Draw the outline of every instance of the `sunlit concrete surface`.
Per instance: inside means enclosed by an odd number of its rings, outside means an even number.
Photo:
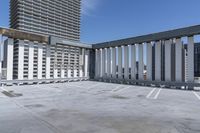
[[[55,84],[5,87],[1,88],[0,99],[0,133],[200,133],[200,92],[167,89],[161,88],[134,86],[116,84],[88,81],[82,82],[75,82],[59,84]]]

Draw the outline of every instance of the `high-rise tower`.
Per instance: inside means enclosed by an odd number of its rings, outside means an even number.
[[[60,37],[75,41],[79,41],[80,37],[80,18],[81,4],[81,0],[10,0],[10,28],[26,31],[31,32],[42,34],[51,35]]]

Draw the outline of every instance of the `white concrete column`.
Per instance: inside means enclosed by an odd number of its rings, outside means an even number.
[[[73,69],[75,70],[73,71],[74,73],[73,75],[75,79],[77,76],[78,78],[77,73],[77,69]]]
[[[68,68],[67,73],[67,78],[71,78],[71,70],[72,69]]]
[[[69,47],[68,50],[68,60],[67,73],[67,78],[71,78],[71,63],[70,65],[71,61],[71,47]]]
[[[189,37],[188,38],[188,61],[187,66],[188,64],[187,69],[188,67],[187,76],[188,74],[187,81],[190,82],[194,82],[194,40],[193,36]]]
[[[155,80],[157,81],[161,81],[161,41],[157,41],[155,45]]]
[[[83,77],[83,68],[84,62],[83,64],[84,56],[83,58],[84,53],[84,49],[81,49],[81,52],[79,60],[80,60],[79,63],[79,77]]]
[[[46,49],[46,79],[50,79],[50,68],[51,58],[51,54],[50,45],[47,44]]]
[[[103,67],[102,69],[103,65],[103,57],[102,53],[103,49],[100,49],[100,59],[101,57],[100,62],[100,76],[102,79],[103,75],[102,71]]]
[[[6,41],[6,45],[3,46],[5,46],[7,51],[6,52],[7,56],[6,54],[6,60],[4,60],[6,64],[7,71],[6,72],[6,79],[9,80],[13,80],[13,52],[14,48],[13,50],[14,44],[14,40],[10,38],[9,37]]]
[[[95,51],[95,57],[96,55],[95,60],[95,78],[99,78],[100,74],[99,71],[100,73],[100,53],[99,55],[100,51],[101,50],[97,49]]]
[[[88,66],[89,62],[89,51],[87,49],[85,52],[85,61],[84,66],[85,64],[84,70],[85,68],[85,74],[84,72],[85,76],[84,74],[85,77],[89,77],[89,75],[88,71],[89,65]]]
[[[131,45],[131,79],[134,80],[136,79],[136,49],[135,45]]]
[[[18,80],[23,80],[24,78],[24,72],[23,74],[24,70],[24,41],[23,40],[19,40],[19,44],[18,55]]]
[[[139,61],[138,72],[139,80],[144,80],[144,67],[143,54],[143,44],[139,44]]]
[[[83,77],[83,68],[84,62],[83,64],[84,56],[83,58],[84,53],[84,49],[83,48],[80,50],[80,54],[79,61],[80,59],[79,64],[79,77]]]
[[[65,73],[64,60],[64,56],[65,54],[63,49],[62,51],[62,60],[61,73],[61,78],[65,78]]]
[[[121,79],[122,79],[122,47],[118,47],[118,78]]]
[[[56,67],[54,70],[54,77],[55,79],[58,78],[58,69]]]
[[[172,53],[171,48],[172,41],[170,40],[166,40],[165,43],[165,81],[169,81],[167,82],[172,81],[171,76],[171,65],[172,67],[171,62],[171,57]]]
[[[55,50],[54,63],[54,69],[53,73],[55,73],[53,75],[54,79],[58,78],[58,72],[57,59],[57,49],[55,45]]]
[[[83,77],[83,70],[81,68],[79,71],[79,77]]]
[[[98,78],[100,78],[101,72],[101,51],[102,50],[98,49]]]
[[[39,43],[38,46],[38,79],[42,79],[42,67],[43,53],[43,45]]]
[[[101,53],[102,51],[101,56],[102,56],[101,59],[102,57],[101,63],[102,61],[101,66],[102,64],[101,69],[101,77],[105,77],[106,61],[106,49],[102,49]]]
[[[99,65],[98,74],[98,78],[101,78],[102,76],[102,49],[99,49],[98,53],[99,59]]]
[[[74,64],[73,71],[73,77],[76,78],[78,77],[78,72],[76,64]],[[77,60],[77,54],[75,54],[74,59]]]
[[[3,56],[1,52],[0,52],[0,80],[2,79],[2,63],[3,57],[1,56]],[[2,51],[3,47],[2,44],[3,46],[3,37],[0,33],[0,51],[1,51]]]
[[[29,42],[29,53],[28,66],[28,78],[29,80],[33,80],[33,65],[34,61],[33,63],[34,59],[34,43],[33,42]]]
[[[107,77],[109,77],[110,79],[111,75],[111,49],[109,48],[107,48]]]
[[[151,43],[147,43],[147,55],[146,53],[147,58],[146,56],[147,62],[147,79],[148,81],[152,81],[152,44]]]
[[[129,79],[129,46],[124,46],[124,79]]]
[[[95,49],[95,78],[98,78],[98,49]]]
[[[183,72],[183,68],[182,64],[183,66],[182,59],[182,47],[183,47],[182,43],[181,38],[178,38],[177,37],[176,42],[175,48],[176,46],[175,50],[176,48],[175,57],[175,61],[176,59],[175,66],[175,81],[180,82],[182,82]]]
[[[114,46],[112,49],[112,78],[116,78],[116,48]]]

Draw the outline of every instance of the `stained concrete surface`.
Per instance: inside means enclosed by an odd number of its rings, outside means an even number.
[[[0,92],[0,133],[200,133],[200,101],[198,98],[199,92],[166,89],[162,88],[156,88],[136,86],[125,85],[106,83],[87,81],[81,82],[64,83],[54,84],[37,85],[25,86],[20,86],[4,87],[0,89],[1,92],[6,91],[21,95],[17,97],[10,97]]]

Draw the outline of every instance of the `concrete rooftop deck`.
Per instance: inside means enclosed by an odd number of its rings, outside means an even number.
[[[0,99],[0,133],[200,133],[200,92],[194,91],[173,90],[161,88],[155,88],[106,83],[87,81],[77,82],[52,84],[25,86],[19,86],[5,87],[1,88]]]

